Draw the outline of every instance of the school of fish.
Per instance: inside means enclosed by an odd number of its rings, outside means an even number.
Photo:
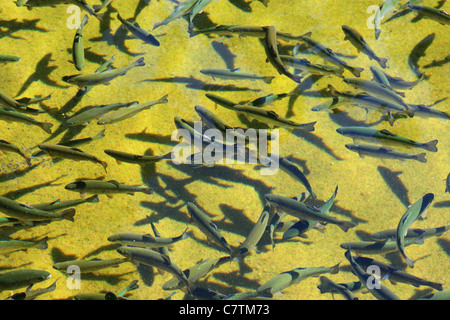
[[[448,31],[450,16],[444,10],[445,2],[386,0],[379,3],[374,18],[374,30],[369,30],[347,24],[341,25],[343,43],[372,65],[364,68],[351,61],[355,57],[334,50],[332,41],[316,34],[315,26],[292,35],[278,28],[275,15],[270,25],[255,25],[249,20],[236,19],[233,25],[214,23],[206,17],[220,0],[157,1],[171,12],[166,18],[149,25],[150,18],[141,13],[155,1],[125,0],[136,9],[134,17],[119,8],[121,0],[16,0],[11,2],[23,11],[22,19],[36,8],[43,7],[50,11],[75,5],[81,12],[78,28],[54,31],[73,33],[73,42],[67,56],[73,72],[62,76],[49,95],[22,97],[31,84],[46,87],[38,68],[36,78],[26,82],[17,96],[3,90],[0,81],[0,118],[3,130],[7,130],[10,123],[26,126],[48,137],[27,146],[0,139],[1,164],[0,187],[33,170],[45,170],[43,163],[70,167],[75,162],[101,169],[102,177],[75,176],[69,170],[61,176],[71,181],[61,187],[65,199],[28,203],[18,198],[35,189],[0,192],[0,256],[8,257],[25,250],[42,250],[44,256],[51,250],[53,238],[45,234],[26,237],[28,231],[63,223],[77,224],[77,216],[96,213],[84,210],[107,204],[114,212],[116,199],[133,195],[150,203],[154,196],[164,194],[163,185],[138,184],[115,180],[113,161],[132,170],[154,168],[154,175],[160,174],[157,164],[173,161],[172,151],[140,154],[129,149],[102,147],[102,141],[126,138],[109,134],[108,127],[125,124],[131,128],[135,118],[151,117],[152,109],[163,108],[173,121],[169,124],[173,130],[184,130],[192,140],[200,139],[200,151],[236,148],[233,156],[244,150],[247,157],[259,152],[254,140],[242,134],[245,129],[280,129],[280,134],[291,143],[299,137],[308,140],[321,130],[323,125],[329,126],[350,155],[379,159],[378,173],[393,186],[393,192],[401,193],[399,175],[388,167],[390,161],[401,163],[406,171],[410,160],[426,167],[428,154],[440,154],[440,144],[448,143],[449,107],[439,110],[420,101],[410,101],[407,92],[421,86],[433,76],[433,68],[445,66],[448,56],[427,66],[418,63],[436,38],[435,33],[419,40],[404,62],[415,76],[400,77],[390,67],[390,59],[380,55],[377,45],[389,33],[389,20],[405,20],[404,29],[415,37],[409,17],[414,15],[415,26],[425,21],[434,23],[436,29]],[[158,270],[166,280],[161,288],[169,293],[160,299],[171,299],[173,292],[183,292],[185,298],[213,300],[278,299],[285,290],[320,291],[324,299],[338,298],[349,300],[368,299],[399,300],[394,284],[402,283],[426,290],[411,299],[450,299],[450,291],[446,283],[429,273],[424,277],[414,275],[416,262],[423,258],[410,254],[407,246],[421,244],[432,238],[448,244],[444,236],[450,225],[420,226],[438,197],[450,199],[450,174],[442,177],[441,194],[427,190],[427,178],[423,179],[421,196],[405,201],[405,210],[390,213],[389,222],[392,228],[360,236],[358,231],[364,221],[355,215],[339,217],[345,209],[336,210],[340,193],[350,191],[330,180],[329,195],[306,176],[327,173],[308,172],[292,150],[284,150],[281,140],[279,155],[270,161],[276,161],[285,178],[296,182],[299,188],[286,193],[276,186],[262,189],[258,219],[247,219],[245,237],[237,244],[229,240],[228,233],[239,226],[228,226],[224,232],[225,221],[204,209],[195,197],[178,198],[183,202],[177,210],[185,216],[174,218],[175,223],[184,222],[185,228],[172,236],[158,226],[157,210],[143,219],[152,232],[142,232],[126,227],[116,233],[98,234],[104,241],[104,249],[113,253],[110,258],[72,257],[56,259],[45,269],[28,268],[25,260],[19,267],[0,265],[0,293],[4,299],[24,300],[47,299],[76,272],[91,279],[101,275],[102,270],[130,264],[134,279],[121,291],[79,292],[66,299],[99,300],[133,299],[133,293],[152,289],[142,278],[148,268]],[[218,89],[212,84],[197,92],[211,104],[200,105],[196,100],[186,107],[195,112],[197,119],[185,117],[171,109],[171,91],[161,92],[151,87],[153,100],[112,102],[111,97],[95,95],[96,87],[115,86],[116,80],[126,78],[129,91],[137,82],[132,76],[155,67],[152,54],[164,46],[178,45],[175,38],[168,41],[173,25],[184,28],[188,39],[203,37],[221,50],[228,63],[226,68],[201,64],[202,53],[198,52],[199,73],[178,80],[197,87],[196,76],[227,84]],[[299,258],[299,265],[271,273],[267,280],[252,283],[243,289],[209,286],[209,277],[222,276],[220,267],[232,264],[253,268],[253,256],[276,252],[279,243],[287,242],[291,246],[301,246],[311,229],[319,230],[326,240],[328,228],[343,236],[340,247],[331,248],[341,259],[330,258],[329,265],[309,265]],[[222,41],[231,38],[255,41],[255,50],[264,55],[272,73],[260,74],[247,65],[241,69],[233,64],[240,59]],[[352,119],[337,126],[312,118],[297,117],[305,107],[318,114],[328,111],[331,115],[355,107],[380,118],[374,124]],[[444,133],[424,142],[407,136],[394,127],[399,122],[406,123],[418,120],[438,119]],[[227,91],[247,91],[238,85],[247,81],[267,88],[280,79],[287,80],[292,86],[283,93],[273,93],[245,101],[230,100]],[[171,249],[188,241],[199,241],[218,253],[215,257],[197,257],[190,265],[181,267]],[[102,59],[93,70],[88,56],[95,48],[95,41],[85,37],[87,31],[118,49],[116,55]],[[202,167],[209,172],[224,165],[204,162],[187,165],[186,174],[217,184],[218,177],[199,177]],[[323,86],[314,95],[321,102],[310,106],[292,106],[314,83]],[[258,6],[269,11],[277,7],[277,0],[236,1],[244,12]],[[19,65],[25,58],[14,56],[14,48],[1,46],[0,64]],[[76,93],[66,105],[48,108],[58,91],[74,89]],[[151,53],[138,57],[124,46],[124,39],[142,43]],[[201,120],[203,127],[222,134],[229,133],[245,142],[239,145],[197,128],[193,122]],[[272,105],[288,100],[292,110],[285,115],[271,109]],[[53,269],[59,271],[62,277],[45,288],[36,289],[37,284],[50,280]],[[87,126],[98,127],[98,134],[85,138],[75,137]],[[355,281],[344,283],[334,281],[334,275],[345,273]],[[222,114],[228,112],[240,119],[241,125],[232,125]],[[449,214],[447,201],[430,214]],[[380,258],[387,254],[397,254],[397,264],[391,264]],[[267,157],[258,153],[256,167],[267,166]],[[316,286],[305,287],[298,282],[313,277]],[[85,98],[99,103],[84,107],[77,106]],[[116,24],[118,30],[113,34],[102,23]],[[38,184],[34,189],[50,186],[57,180]],[[272,135],[263,143],[270,146],[278,137]],[[4,172],[12,162],[17,163],[17,170]],[[98,144],[97,152],[86,151],[93,142]],[[225,178],[234,181],[232,164]],[[233,199],[245,206],[248,198],[242,194],[242,199]],[[47,65],[51,60],[51,52],[44,52]],[[101,216],[97,223],[114,223]],[[445,102],[446,97],[436,97],[436,104]],[[221,194],[211,200],[223,204]],[[30,50],[39,51],[28,38]],[[40,120],[44,114],[51,115],[51,120]],[[0,24],[0,44],[5,32]],[[17,45],[24,45],[23,39],[16,37]],[[257,191],[257,181],[248,183]],[[186,159],[197,159],[194,153]],[[84,251],[94,250],[87,245]],[[5,28],[14,24],[9,20]],[[359,157],[348,161],[362,161]],[[84,245],[76,240],[73,245]]]

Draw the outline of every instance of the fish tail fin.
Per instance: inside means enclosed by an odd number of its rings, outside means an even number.
[[[51,127],[52,129],[53,124],[52,123],[42,122],[38,125],[47,133],[50,134],[52,133]]]
[[[423,163],[426,163],[427,161],[426,157],[425,159],[426,153],[419,153],[421,154],[417,154],[415,157],[415,159]]]
[[[439,291],[443,291],[443,283],[429,282],[428,281],[428,285],[433,288]]]
[[[160,103],[168,103],[168,94],[167,94],[160,99],[159,100]]]
[[[181,240],[185,240],[185,239],[189,238],[189,234],[187,234],[187,232],[188,228],[186,228],[183,233],[181,239]]]
[[[45,237],[39,241],[37,248],[43,250],[44,250],[48,248],[48,242],[47,244],[48,238],[48,236]]]
[[[357,225],[353,222],[349,221],[344,221],[340,223],[339,226],[345,233],[346,231],[347,233],[348,229],[352,228]]]
[[[338,263],[334,266],[332,268],[330,272],[332,274],[337,274],[339,271],[339,267],[341,262]]]
[[[87,202],[96,203],[100,202],[99,201],[98,195],[94,195],[90,197],[87,199]]]
[[[301,129],[307,131],[314,131],[315,129],[314,127],[316,123],[316,121],[314,122],[303,124],[297,127],[299,129]]]
[[[76,212],[77,211],[73,208],[70,208],[63,211],[62,212],[61,218],[65,219],[66,220],[70,220],[68,221],[74,222],[74,216]]]
[[[410,108],[412,107],[406,106],[405,107],[405,112],[407,116],[411,118],[414,117],[414,113],[412,109]]]
[[[104,169],[106,173],[107,171],[107,163],[104,161],[100,160],[100,162],[99,162],[102,166]]]
[[[137,67],[144,66],[145,66],[144,57],[142,57],[140,58],[133,63],[133,66]]]
[[[329,91],[332,96],[336,97],[340,96],[338,94],[338,92],[335,87],[330,84],[329,84],[327,88],[328,88]]]
[[[153,189],[151,188],[142,188],[142,189],[141,191],[146,194],[153,194]]]
[[[102,21],[104,14],[105,13],[95,13],[95,15],[94,15],[98,20]]]
[[[379,57],[378,62],[383,69],[384,69],[387,67],[386,63],[387,65],[388,59],[386,58],[380,58]]]
[[[437,151],[437,146],[436,146],[438,142],[438,140],[432,140],[432,141],[425,143],[423,146],[424,149],[432,152],[437,152],[438,150]]]
[[[264,79],[263,79],[266,84],[271,84],[271,83],[275,77],[274,76],[270,76],[268,77],[264,77]]]
[[[365,69],[357,67],[352,67],[350,70],[353,75],[357,77],[360,77],[361,72]]]
[[[104,135],[105,129],[102,130],[102,131],[93,137],[92,136],[92,140],[95,140],[100,139],[104,137],[105,137],[105,133]]]

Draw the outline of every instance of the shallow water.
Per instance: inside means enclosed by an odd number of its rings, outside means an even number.
[[[98,85],[80,99],[76,97],[78,88],[62,81],[61,77],[79,73],[74,67],[70,53],[75,31],[67,27],[67,4],[27,9],[5,0],[0,6],[1,20],[0,30],[1,52],[22,57],[21,61],[1,65],[0,88],[15,98],[53,95],[39,106],[48,113],[39,114],[36,119],[53,123],[53,134],[49,135],[37,127],[3,122],[1,139],[17,144],[30,154],[41,141],[57,142],[93,136],[105,129],[105,137],[79,147],[108,163],[107,173],[97,164],[69,160],[53,161],[48,155],[33,159],[31,168],[16,154],[1,155],[0,193],[27,204],[79,198],[79,194],[64,189],[65,185],[79,178],[98,178],[154,188],[154,194],[99,196],[100,203],[88,203],[78,206],[74,222],[64,220],[12,233],[3,227],[4,235],[15,239],[50,238],[48,249],[15,252],[1,259],[0,269],[28,268],[47,270],[53,277],[35,287],[45,287],[58,278],[56,290],[38,299],[67,299],[78,293],[109,291],[117,293],[136,278],[141,286],[129,295],[136,299],[155,299],[167,297],[171,292],[160,288],[172,275],[149,268],[138,268],[130,263],[82,276],[79,290],[67,287],[68,277],[51,267],[56,262],[80,258],[121,258],[107,238],[112,234],[125,231],[151,233],[150,221],[154,223],[163,237],[178,236],[187,226],[190,237],[171,247],[170,258],[183,270],[201,260],[225,255],[190,222],[185,202],[193,201],[206,211],[233,247],[244,241],[264,206],[264,194],[273,193],[291,197],[305,191],[304,186],[280,170],[275,175],[261,175],[259,167],[250,164],[218,165],[211,167],[194,167],[163,161],[145,167],[117,162],[102,151],[112,149],[138,154],[166,154],[178,143],[170,138],[176,129],[173,119],[177,115],[189,121],[199,120],[193,106],[202,105],[218,115],[229,125],[245,127],[250,123],[232,111],[216,105],[204,96],[207,91],[237,102],[253,100],[271,93],[290,93],[299,85],[279,73],[267,61],[262,41],[254,37],[188,36],[188,21],[182,18],[160,27],[153,32],[162,45],[158,47],[144,44],[141,40],[119,36],[117,10],[125,18],[134,17],[142,27],[149,30],[174,10],[172,1],[112,1],[102,22],[91,16],[83,31],[86,61],[83,73],[94,72],[100,64],[114,56],[114,67],[128,65],[142,56],[147,66],[133,69],[106,85]],[[379,121],[381,113],[345,105],[332,112],[313,112],[311,108],[330,100],[321,90],[331,84],[340,91],[355,90],[332,75],[308,84],[307,76],[301,84],[302,94],[281,99],[266,108],[300,123],[317,121],[314,133],[290,132],[280,127],[280,155],[292,157],[306,175],[319,200],[313,204],[320,205],[339,187],[330,215],[358,224],[346,233],[334,225],[327,225],[322,232],[310,230],[306,237],[280,242],[281,233],[276,235],[277,245],[273,251],[266,233],[256,251],[252,251],[241,263],[233,262],[222,265],[199,284],[225,294],[250,291],[282,272],[299,267],[333,266],[342,260],[340,273],[326,276],[337,282],[357,281],[340,246],[341,242],[363,240],[372,232],[396,227],[407,206],[429,193],[436,195],[425,220],[415,222],[413,227],[430,228],[449,224],[450,193],[445,193],[445,179],[450,171],[449,121],[441,119],[416,117],[396,121],[392,127],[385,121],[374,126],[422,142],[438,139],[438,153],[426,152],[427,163],[360,157],[344,147],[352,141],[336,132],[339,126],[370,124]],[[383,24],[379,40],[367,26],[374,13],[368,9],[374,1],[297,1],[271,0],[266,8],[259,0],[250,2],[217,0],[212,2],[193,20],[197,29],[218,25],[247,24],[259,26],[275,25],[277,30],[298,35],[311,31],[312,37],[337,52],[351,56],[343,59],[352,65],[364,68],[361,78],[372,79],[369,67],[377,64],[345,41],[341,26],[345,24],[358,30],[378,55],[389,59],[387,73],[413,81],[415,77],[408,64],[408,55],[417,43],[432,32],[436,37],[418,64],[430,77],[405,93],[405,102],[428,105],[447,97],[449,65],[423,68],[434,60],[443,60],[448,54],[448,27],[427,19],[411,22],[416,14],[412,13]],[[88,125],[69,129],[60,125],[64,119],[89,106],[121,102],[157,100],[166,94],[170,100],[116,124],[101,126],[92,120]],[[449,237],[445,235],[424,240],[426,244],[408,246],[406,251],[416,262],[413,269],[405,269],[416,276],[443,283],[449,283]],[[260,81],[212,79],[199,71],[214,68],[233,68],[275,78],[270,85]],[[319,294],[317,278],[309,278],[284,290],[281,299],[332,299],[331,294]],[[387,284],[402,300],[430,293],[427,287],[417,288],[404,284]],[[372,255],[376,259],[406,267],[400,254]],[[323,64],[322,59],[310,53],[300,53],[301,57]],[[450,112],[448,101],[435,105],[438,110]],[[291,51],[295,42],[280,41],[278,45]],[[415,155],[423,149],[398,149]],[[372,295],[357,293],[359,299],[372,299]],[[181,299],[185,295],[179,291],[171,299]],[[9,297],[10,291],[0,292],[0,298]],[[433,2],[424,0],[423,5],[435,6]],[[354,77],[345,70],[344,77]]]

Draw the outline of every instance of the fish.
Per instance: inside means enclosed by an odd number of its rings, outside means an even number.
[[[444,291],[440,291],[432,293],[418,299],[419,300],[439,300],[441,301],[450,299],[450,290],[442,290]]]
[[[221,36],[231,36],[235,35],[242,36],[247,36],[256,37],[261,39],[265,38],[266,34],[266,27],[262,26],[246,25],[220,25],[199,30],[190,30],[191,37],[200,34],[204,34],[208,35],[215,34]],[[311,32],[308,32],[302,35],[298,36],[287,33],[281,32],[277,30],[277,39],[285,41],[298,41],[302,40],[302,36],[311,36]]]
[[[264,46],[267,58],[266,62],[270,62],[274,68],[278,71],[278,73],[286,76],[291,79],[295,82],[300,83],[302,78],[302,77],[294,74],[290,72],[284,64],[282,60],[278,51],[277,37],[276,30],[275,26],[271,26],[267,27],[266,31],[266,35],[264,39]]]
[[[62,79],[63,81],[77,86],[85,90],[87,87],[92,86],[103,84],[108,84],[112,80],[120,76],[124,75],[131,69],[135,67],[140,67],[145,66],[144,57],[141,57],[130,65],[119,68],[101,72],[95,73],[90,73],[73,75],[65,76]]]
[[[45,270],[29,269],[18,269],[0,273],[0,291],[7,290],[14,290],[29,286],[46,280],[50,278],[51,274]]]
[[[341,249],[349,250],[350,247],[353,252],[360,254],[384,254],[398,251],[398,249],[396,241],[388,239],[389,240],[377,241],[358,241],[344,242],[340,244]],[[405,247],[410,245],[417,244],[423,244],[425,240],[421,237],[419,238],[406,238],[404,244]]]
[[[37,209],[47,211],[56,211],[76,206],[85,203],[98,203],[99,201],[98,195],[94,195],[92,196],[84,199],[68,200],[63,201],[59,200],[54,201],[49,203],[45,203],[33,204],[31,206]]]
[[[188,289],[190,293],[194,292],[197,286],[193,282],[189,280],[181,270],[170,258],[155,251],[147,248],[133,247],[121,246],[116,251],[120,254],[136,262],[141,263],[145,265],[154,267],[170,273],[176,277],[179,281],[183,282]]]
[[[31,166],[31,162],[30,157],[25,154],[22,149],[17,146],[14,144],[4,140],[0,140],[0,151],[7,152],[11,152],[19,154],[26,162],[28,166]]]
[[[72,267],[74,266],[79,268],[78,272],[83,273],[90,273],[107,268],[113,267],[117,267],[121,264],[130,261],[126,258],[122,258],[104,259],[93,258],[88,260],[84,259],[76,260],[72,260],[54,263],[52,267],[57,270],[69,274],[71,274],[73,271]]]
[[[138,164],[144,166],[151,163],[155,163],[165,159],[171,159],[171,152],[161,156],[143,155],[134,154],[110,149],[105,149],[104,152],[110,156],[116,159],[118,163],[124,162],[134,164]]]
[[[48,243],[47,245],[48,237],[45,237],[41,239],[36,241],[26,240],[18,240],[14,239],[8,240],[0,240],[0,254],[7,255],[12,252],[20,250],[26,250],[30,248],[36,248],[42,250],[44,250],[48,248]]]
[[[163,25],[166,25],[171,22],[189,13],[191,10],[193,6],[197,1],[198,0],[186,0],[178,6],[168,17],[161,21],[154,24],[153,29],[154,30],[159,27]]]
[[[411,109],[415,116],[426,118],[432,118],[448,120],[450,119],[450,113],[443,111],[441,111],[432,107],[430,107],[423,105],[409,105]]]
[[[116,123],[132,117],[141,112],[150,108],[155,105],[168,103],[167,94],[155,101],[151,101],[144,103],[134,104],[130,105],[125,108],[120,108],[116,110],[107,113],[101,116],[97,122],[98,125],[102,125]]]
[[[301,129],[302,130],[312,132],[310,131],[314,131],[314,126],[316,123],[316,121],[308,123],[301,124],[288,119],[283,117],[272,111],[265,110],[260,108],[246,105],[237,105],[233,107],[233,110],[246,116],[252,118],[256,119],[261,122],[266,124],[272,128],[276,126],[285,128],[289,130]]]
[[[125,193],[133,195],[137,192],[141,192],[147,194],[153,194],[153,189],[147,187],[143,187],[131,185],[127,185],[119,182],[115,180],[111,180],[107,181],[91,179],[83,179],[67,184],[64,189],[80,193],[83,198],[86,193],[95,194],[105,194],[110,196],[113,194],[121,193]]]
[[[190,218],[191,223],[193,223],[206,235],[208,239],[219,245],[221,249],[222,249],[231,255],[233,255],[234,250],[228,243],[224,237],[219,230],[216,224],[211,221],[205,212],[201,209],[193,202],[188,202],[187,207]]]
[[[109,70],[108,69],[115,58],[113,55],[111,58],[100,65],[94,72],[95,73],[101,73],[107,70]],[[77,96],[81,96],[86,94],[94,87],[92,86],[87,86],[77,92]]]
[[[309,206],[292,198],[271,194],[267,194],[263,196],[271,205],[276,207],[277,211],[281,211],[286,213],[299,219],[303,219],[321,222],[322,223],[327,223],[334,224],[338,226],[346,233],[349,229],[355,227],[356,225],[353,221],[340,220],[329,215],[327,213],[329,209],[329,205],[323,210]],[[338,188],[336,188],[333,194],[329,199],[328,203],[332,202],[336,196]]]
[[[424,143],[418,142],[393,133],[386,129],[379,130],[371,127],[350,126],[348,127],[341,127],[335,130],[341,135],[352,138],[355,141],[380,142],[384,145],[396,145],[403,146],[411,148],[412,147],[424,149],[431,152],[436,152],[438,151],[436,146],[439,140],[434,140]]]
[[[4,109],[11,110],[15,110],[19,108],[20,108],[20,104],[6,92],[4,91],[0,88],[0,104]]]
[[[296,70],[307,73],[318,75],[323,75],[325,76],[330,75],[334,75],[341,78],[344,78],[343,73],[344,69],[338,66],[327,65],[315,64],[311,63],[308,59],[302,59],[287,55],[280,55],[281,60],[284,65],[294,68]]]
[[[344,298],[346,300],[358,300],[358,299],[354,293],[346,287],[337,283],[325,276],[320,276],[319,278],[320,284],[316,287],[320,290],[321,294],[329,292],[333,294],[333,293],[337,293],[341,294]]]
[[[380,6],[375,13],[374,21],[375,37],[376,41],[378,39],[380,34],[381,34],[381,22],[389,11],[391,11],[399,1],[400,0],[385,0]]]
[[[240,67],[234,69],[204,69],[200,70],[200,73],[211,77],[215,80],[216,78],[230,80],[261,80],[269,85],[275,77],[271,76],[262,76],[248,72],[241,71]]]
[[[351,250],[350,249],[345,252],[345,256],[349,261],[353,271],[356,275],[360,281],[369,291],[375,297],[380,300],[401,300],[398,296],[388,288],[381,283],[381,281],[365,271],[354,259],[351,254]]]
[[[413,5],[409,4],[407,5],[409,9],[413,10],[419,14],[419,16],[427,18],[435,21],[441,24],[442,25],[449,25],[450,23],[450,15],[446,12],[444,10],[440,10],[432,7],[420,5]]]
[[[258,219],[247,236],[243,243],[242,242],[236,250],[240,255],[244,255],[251,250],[256,248],[256,246],[260,240],[264,233],[268,224],[271,215],[270,210],[270,206],[266,204]]]
[[[338,97],[339,98],[338,102],[333,100],[331,105],[327,104],[324,106],[316,106],[314,110],[320,110],[328,107],[331,108],[336,107],[336,105],[340,105],[345,102],[356,105],[362,108],[374,110],[389,115],[388,119],[391,125],[393,125],[393,115],[407,117],[405,107],[393,101],[391,101],[375,96],[364,93],[352,94],[352,93],[337,91],[332,85],[328,85],[328,89],[330,90],[330,94],[334,97]],[[411,105],[408,105],[414,115],[417,110]]]
[[[336,274],[339,272],[339,267],[340,263],[339,263],[331,267],[301,267],[286,271],[277,275],[262,285],[257,288],[256,291],[261,293],[263,292],[268,293],[272,295],[280,292],[290,286],[296,284],[305,279],[311,277],[317,277],[320,275],[325,273]]]
[[[346,25],[343,25],[342,28],[345,34],[344,40],[349,40],[354,47],[360,52],[364,53],[366,55],[372,60],[377,61],[384,70],[387,66],[388,59],[384,58],[381,58],[377,56],[369,45],[361,34],[356,30]]]
[[[398,269],[386,263],[371,258],[359,256],[354,258],[357,264],[361,266],[363,269],[367,270],[369,266],[377,266],[380,271],[378,275],[381,279],[386,278],[393,284],[395,284],[399,282],[403,283],[410,284],[416,287],[424,286],[428,286],[434,289],[441,291],[443,290],[443,284],[431,281],[417,277],[404,271]]]
[[[217,258],[209,258],[201,261],[197,263],[193,266],[183,270],[183,274],[185,275],[188,280],[194,283],[206,276],[209,272],[218,267],[230,261],[230,257],[228,256]],[[185,284],[176,277],[173,278],[165,282],[162,287],[163,290],[174,290],[182,288]]]
[[[348,84],[353,86],[359,89],[361,89],[380,97],[380,98],[392,101],[400,105],[404,108],[407,115],[413,118],[413,112],[409,105],[404,101],[402,97],[397,94],[393,89],[388,86],[372,81],[363,79],[351,78],[345,78],[343,81]]]
[[[203,12],[204,8],[211,3],[212,0],[197,0],[191,8],[189,15],[189,28],[191,29],[194,27],[193,22],[194,17],[198,14],[202,12]]]
[[[89,19],[87,14],[85,15],[81,23],[76,32],[73,43],[72,50],[73,61],[75,66],[77,70],[81,71],[83,69],[85,64],[84,53],[83,37],[82,35],[83,27],[87,24]]]
[[[151,34],[146,30],[140,27],[138,23],[136,22],[132,22],[125,20],[121,17],[119,13],[118,12],[117,17],[118,19],[127,30],[131,33],[137,38],[143,41],[148,44],[150,44],[154,46],[160,46],[160,42]]]
[[[406,235],[404,237],[405,239],[410,238],[427,238],[433,236],[440,236],[447,231],[450,230],[450,225],[443,226],[434,228],[408,228]],[[371,238],[377,241],[381,241],[391,239],[395,239],[397,231],[396,229],[388,229],[386,230],[378,231],[371,234],[370,235]]]
[[[397,227],[396,240],[397,245],[400,253],[406,261],[408,267],[413,268],[414,266],[414,261],[406,254],[405,249],[404,243],[406,234],[408,229],[415,221],[421,217],[423,218],[427,209],[431,204],[434,199],[434,194],[428,193],[409,207],[401,218],[399,222]]]
[[[435,33],[432,33],[428,35],[415,45],[408,56],[408,64],[413,72],[418,76],[422,76],[423,72],[420,71],[419,67],[418,62],[420,58],[426,56],[426,51],[430,45],[431,45],[435,38]]]
[[[165,237],[155,237],[149,234],[145,234],[132,232],[123,232],[111,235],[107,239],[108,241],[116,243],[120,243],[122,245],[137,247],[150,248],[155,248],[166,247],[175,244],[175,243],[189,238],[189,236],[185,231],[181,235],[169,238]]]
[[[361,72],[365,69],[351,66],[350,65],[338,57],[333,51],[317,41],[308,36],[304,35],[300,38],[308,47],[308,48],[321,57],[326,61],[343,68],[351,72],[355,77],[360,77]]]
[[[117,110],[121,108],[125,108],[133,106],[138,104],[137,100],[132,102],[124,103],[116,103],[104,105],[96,106],[81,111],[71,117],[67,119],[65,123],[69,126],[83,125],[87,125],[91,120],[97,119],[110,112]]]
[[[310,184],[306,177],[300,169],[290,160],[286,157],[282,157],[280,158],[279,159],[279,166],[282,170],[295,179],[301,182],[309,193],[312,198],[312,199],[316,199],[317,195],[314,193]]]
[[[21,223],[26,224],[31,221],[54,220],[58,220],[63,219],[68,220],[74,222],[75,209],[71,208],[58,212],[41,210],[26,204],[17,202],[17,201],[1,196],[0,197],[0,211],[10,217],[18,219]]]
[[[371,66],[370,69],[373,75],[377,82],[387,85],[394,89],[410,90],[420,83],[422,81],[428,77],[423,73],[417,80],[411,81],[407,81],[401,78],[390,75],[384,71],[379,69],[375,66]],[[396,91],[398,95],[401,93]],[[385,80],[380,80],[381,77]]]
[[[39,148],[47,153],[52,157],[56,157],[65,159],[69,159],[77,161],[88,161],[99,164],[104,168],[106,173],[107,163],[93,155],[85,152],[80,149],[56,144],[42,143],[37,145]]]
[[[15,62],[21,61],[21,58],[13,55],[4,54],[0,54],[0,63]]]
[[[17,111],[4,109],[5,108],[0,108],[0,120],[3,120],[9,122],[16,122],[39,127],[47,133],[50,134],[52,133],[52,129],[53,124],[48,122],[41,122],[33,118],[27,116]]]
[[[45,288],[40,288],[32,290],[33,284],[27,287],[26,291],[24,292],[16,293],[14,294],[10,297],[7,299],[16,300],[33,300],[37,297],[41,295],[49,292],[53,292],[56,288],[56,284],[57,280],[55,280],[51,285]]]
[[[379,158],[384,159],[394,159],[402,161],[409,159],[415,160],[424,163],[428,162],[427,161],[426,157],[426,153],[414,154],[409,154],[394,150],[394,149],[383,146],[379,146],[366,144],[346,144],[345,147],[350,150],[357,153],[362,157],[367,156]]]
[[[71,140],[67,141],[59,142],[56,144],[68,147],[77,147],[105,137],[105,129],[104,129],[94,136]],[[39,150],[33,153],[31,157],[37,157],[46,154],[46,152],[42,150],[39,149]]]

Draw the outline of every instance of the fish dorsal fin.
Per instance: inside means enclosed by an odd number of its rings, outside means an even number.
[[[384,147],[380,147],[379,150],[381,152],[388,152],[393,151],[393,149],[388,147],[382,146]]]
[[[27,204],[21,203],[19,203],[19,205],[25,208],[30,209],[32,209],[35,208]]]
[[[82,150],[74,147],[71,147],[70,150],[78,152],[84,152]]]
[[[108,182],[117,185],[115,186],[119,186],[120,183],[118,181],[114,180],[108,180],[110,181],[106,181]]]
[[[395,134],[394,134],[387,129],[384,129],[380,130],[381,133],[392,136],[395,136]]]
[[[218,227],[217,226],[214,222],[210,222],[209,224],[211,228],[212,227],[214,230],[219,231]]]
[[[269,117],[273,119],[277,119],[279,118],[278,114],[273,111],[267,111],[266,113],[268,117]]]

